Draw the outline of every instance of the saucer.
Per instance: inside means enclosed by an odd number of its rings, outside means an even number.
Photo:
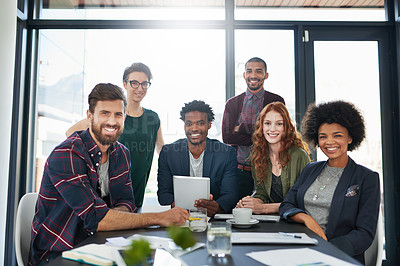
[[[255,219],[249,219],[251,220],[247,223],[235,223],[235,220],[233,219],[229,219],[225,221],[231,224],[236,227],[241,228],[250,228],[251,226],[259,223],[259,221]]]

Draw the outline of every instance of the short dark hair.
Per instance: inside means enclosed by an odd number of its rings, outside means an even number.
[[[303,134],[303,138],[311,145],[315,147],[318,145],[318,130],[323,123],[327,123],[329,124],[336,123],[344,127],[348,130],[349,135],[352,139],[352,141],[348,146],[348,151],[351,151],[357,148],[365,138],[365,125],[363,116],[357,108],[351,103],[339,100],[315,105],[314,103],[310,104],[302,121],[301,129]]]
[[[135,62],[137,63],[134,63],[130,66],[126,68],[125,69],[123,75],[123,81],[126,82],[128,81],[128,76],[133,72],[141,72],[146,74],[149,82],[153,77],[149,67],[146,65],[140,62]]]
[[[89,109],[91,113],[94,113],[94,110],[96,105],[98,101],[105,101],[122,100],[124,104],[124,109],[125,109],[127,105],[127,101],[124,94],[122,89],[118,86],[110,83],[100,83],[95,86],[91,92],[88,97]]]
[[[207,122],[211,122],[213,121],[215,117],[213,111],[211,107],[203,101],[201,100],[193,100],[192,102],[186,103],[185,104],[180,113],[181,117],[179,118],[184,121],[185,121],[185,115],[190,112],[197,111],[208,114],[207,115]]]
[[[262,59],[258,57],[254,57],[250,59],[246,62],[245,67],[246,68],[247,68],[247,64],[250,62],[256,62],[263,63],[265,70],[266,74],[267,72],[267,66],[266,62]]]

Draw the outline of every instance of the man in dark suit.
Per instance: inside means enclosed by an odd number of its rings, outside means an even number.
[[[185,133],[187,138],[178,140],[171,144],[164,145],[159,155],[158,176],[158,200],[161,205],[174,205],[173,178],[174,175],[187,176],[206,177],[210,177],[210,199],[200,199],[196,201],[194,206],[207,208],[207,214],[211,217],[220,212],[230,212],[235,205],[239,198],[237,191],[237,163],[236,152],[233,148],[214,139],[207,138],[208,131],[211,127],[211,123],[214,119],[214,114],[210,106],[202,101],[194,100],[183,107],[181,111],[181,118],[184,122]]]

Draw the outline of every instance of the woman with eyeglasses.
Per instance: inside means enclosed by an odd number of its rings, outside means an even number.
[[[129,149],[131,157],[131,177],[136,207],[142,207],[146,185],[149,177],[155,148],[159,154],[164,142],[161,129],[160,120],[157,113],[151,110],[142,107],[141,102],[146,95],[147,91],[151,84],[152,75],[149,67],[142,63],[134,63],[125,69],[123,76],[123,85],[127,93],[127,98],[126,119],[124,125],[124,131],[118,141],[125,145]],[[88,128],[88,119],[83,119],[67,130],[66,135],[68,136],[74,132],[80,130],[84,130]]]
[[[280,204],[291,187],[294,185],[304,166],[310,162],[308,145],[302,141],[301,135],[297,131],[286,107],[282,102],[273,102],[264,107],[260,113],[256,121],[254,134],[252,138],[253,142],[250,157],[252,165],[252,173],[256,189],[253,195],[242,198],[236,205],[237,208],[251,208],[254,214],[261,214],[278,213],[278,209]]]
[[[380,199],[380,185],[378,173],[356,163],[349,157],[348,152],[357,148],[365,138],[365,127],[363,117],[353,104],[342,101],[335,101],[317,105],[311,103],[302,121],[302,130],[304,139],[314,146],[318,145],[322,152],[327,156],[328,160],[311,163],[304,168],[295,184],[286,196],[279,209],[280,216],[287,221],[302,223],[317,234],[362,263],[364,263],[364,253],[371,244],[375,235],[379,211]]]

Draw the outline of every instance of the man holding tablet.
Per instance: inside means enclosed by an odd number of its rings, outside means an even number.
[[[164,145],[159,155],[158,170],[158,200],[161,205],[174,205],[173,176],[181,176],[206,177],[210,178],[210,199],[200,199],[195,202],[194,206],[207,208],[207,214],[211,217],[220,212],[230,212],[235,206],[238,199],[237,176],[237,161],[235,149],[217,140],[207,138],[208,131],[211,127],[211,123],[214,119],[214,114],[211,107],[203,101],[195,100],[185,104],[180,113],[184,124],[186,139],[181,139],[171,144]]]

